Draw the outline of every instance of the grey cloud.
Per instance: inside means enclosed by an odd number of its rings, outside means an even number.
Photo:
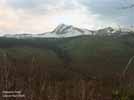
[[[45,8],[47,8],[49,4],[50,5],[54,7],[55,7],[61,4],[61,3],[65,4],[63,5],[67,7],[67,5],[69,9],[71,5],[72,7],[72,1],[67,2],[69,1],[67,0],[7,0],[9,5],[14,8],[26,9],[39,8],[41,6]]]
[[[134,0],[81,0],[81,4],[82,2],[87,8],[88,9],[91,11],[93,12],[91,13],[98,14],[100,15],[100,19],[103,20],[109,20],[117,22],[119,21],[122,24],[134,24],[134,20],[133,18],[134,16],[133,11],[134,13],[134,8],[128,9],[123,9],[121,8],[126,7],[132,4],[134,4]]]
[[[81,9],[78,7],[74,7],[76,6],[75,3],[77,3],[83,6],[88,10],[89,10],[89,14],[98,15],[99,15],[99,20],[104,21],[104,22],[107,21],[123,24],[134,24],[134,13],[133,15],[134,8],[128,9],[123,9],[121,8],[126,7],[132,4],[134,4],[134,0],[7,0],[8,5],[16,10],[19,9],[26,11],[28,11],[37,16],[40,14],[40,15],[44,15],[48,13],[49,11],[49,6],[52,9],[59,7],[59,9],[63,9],[70,10],[70,11],[74,9]],[[88,16],[88,11],[87,14]]]
[[[34,1],[36,0],[8,0],[8,2],[7,2],[11,7],[15,8],[19,8],[24,9],[36,7],[38,4]]]
[[[58,8],[63,9],[69,9],[67,10],[74,9],[75,7],[75,5],[73,3],[74,0],[69,0],[71,1],[65,0],[6,0],[9,2],[7,2],[9,6],[15,9],[15,10],[20,9],[25,11],[29,11],[33,13],[34,14],[38,14],[36,15],[40,14],[44,14],[48,12],[49,11],[49,7],[52,7],[52,9]]]

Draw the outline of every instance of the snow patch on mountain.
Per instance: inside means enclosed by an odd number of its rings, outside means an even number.
[[[58,25],[56,29],[55,29],[51,32],[43,34],[45,38],[46,37],[60,37],[58,38],[63,37],[71,37],[83,35],[87,35],[92,34],[92,31],[90,31],[86,29],[82,29],[74,27],[70,25],[69,26],[64,24],[60,24],[62,25]]]
[[[132,31],[129,31],[125,32],[127,31],[122,31],[118,29],[119,30],[115,29],[111,28],[113,27],[107,27],[103,29],[95,30],[92,31],[92,30],[78,28],[71,25],[69,25],[61,24],[57,26],[52,32],[48,32],[39,34],[24,34],[26,33],[22,34],[8,34],[4,35],[4,37],[11,38],[37,38],[35,37],[42,38],[60,38],[73,37],[87,35],[93,35],[104,36],[119,35],[117,36],[121,35],[125,35],[130,33]],[[133,30],[132,34],[134,32]]]

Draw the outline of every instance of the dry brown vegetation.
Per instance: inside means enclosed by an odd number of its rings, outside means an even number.
[[[16,66],[15,62],[11,61],[5,52],[4,54],[3,52],[3,57],[1,58],[0,65],[0,90],[1,92],[5,90],[6,91],[17,91],[15,90],[21,91],[25,94],[25,98],[3,98],[1,94],[0,100],[44,100],[112,100],[112,87],[111,82],[113,82],[108,80],[106,81],[99,80],[79,79],[54,79],[50,78],[50,74],[48,73],[44,70],[36,69],[35,64],[36,66],[38,65],[34,62],[34,58],[29,65],[32,65],[28,67],[30,68],[25,69],[17,68],[19,66]],[[28,64],[22,64],[26,66]]]

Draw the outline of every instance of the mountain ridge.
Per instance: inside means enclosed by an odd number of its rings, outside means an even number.
[[[27,33],[21,34],[6,34],[0,37],[15,38],[37,38],[35,37],[40,38],[62,38],[73,37],[85,35],[92,35],[105,36],[120,35],[125,35],[131,32],[132,34],[134,31],[130,30],[125,31],[120,29],[118,30],[111,27],[106,27],[101,29],[95,30],[91,30],[80,28],[75,27],[71,25],[70,25],[61,24],[57,26],[53,31],[49,32],[42,33],[38,34],[31,34]]]

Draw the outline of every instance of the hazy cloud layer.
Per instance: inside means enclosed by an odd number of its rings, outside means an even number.
[[[95,29],[100,27],[109,26],[124,25],[128,26],[134,24],[134,18],[133,20],[134,14],[132,13],[134,9],[134,8],[122,10],[121,8],[131,4],[134,3],[134,0],[0,0],[0,32],[3,33],[21,33],[26,32],[39,33],[43,32],[50,31],[56,27],[57,25],[62,23],[74,25],[78,27],[84,28]]]

